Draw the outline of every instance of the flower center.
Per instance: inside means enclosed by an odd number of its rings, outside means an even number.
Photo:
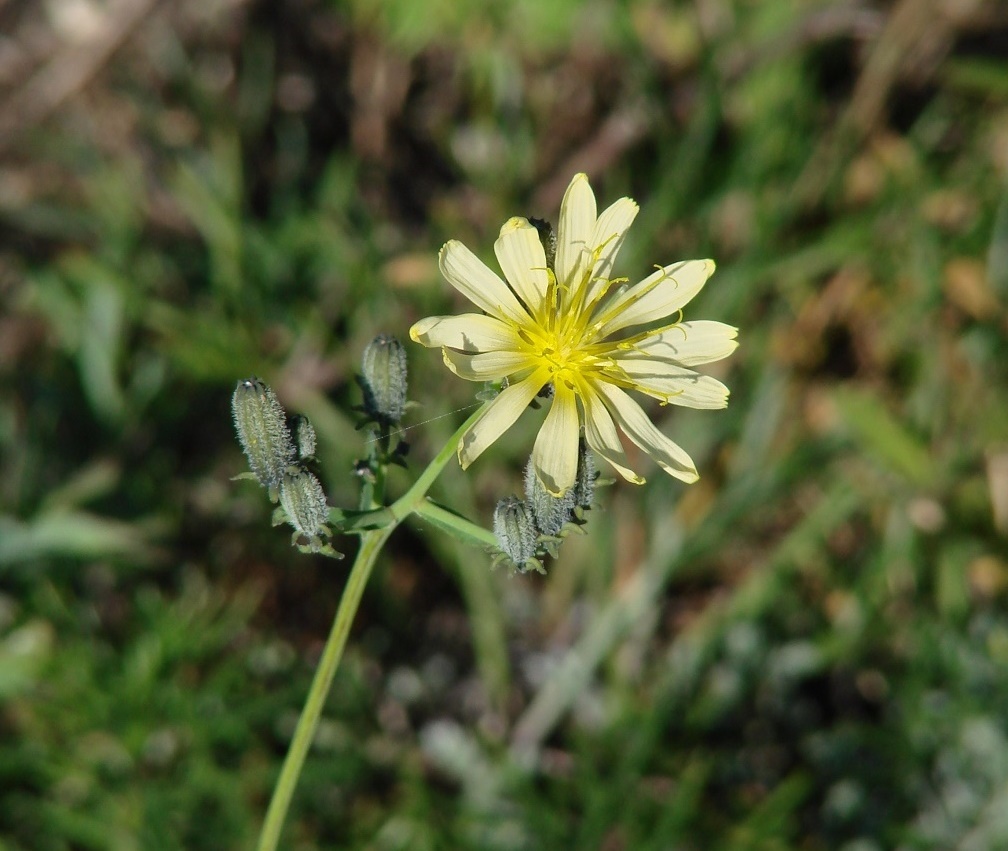
[[[549,369],[553,381],[563,381],[569,385],[576,386],[575,376],[582,375],[589,366],[590,356],[579,348],[577,341],[570,333],[563,334],[558,328],[551,331],[544,331],[535,344],[535,354]]]

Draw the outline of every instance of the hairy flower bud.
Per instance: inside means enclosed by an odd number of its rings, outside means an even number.
[[[317,440],[315,431],[308,418],[302,415],[298,415],[296,419],[296,432],[295,430],[299,458],[304,459],[312,457],[316,454]]]
[[[396,338],[386,335],[379,335],[372,340],[365,349],[362,361],[362,385],[364,392],[364,407],[368,414],[380,421],[396,424],[401,419],[405,409],[407,394],[407,365],[405,349]]]
[[[310,539],[315,539],[329,531],[325,524],[328,517],[328,508],[326,498],[320,482],[313,474],[299,467],[291,467],[284,476],[280,490],[280,503],[290,523],[296,531]]]
[[[579,456],[576,481],[572,491],[575,505],[586,510],[591,508],[594,496],[595,484],[598,474],[593,454],[589,447],[582,441],[579,448]]]
[[[551,224],[547,220],[529,217],[528,221],[538,232],[541,243],[543,247],[546,259],[547,269],[554,270],[555,259],[557,250],[557,235]]]
[[[560,497],[553,497],[540,481],[530,459],[525,469],[525,489],[526,501],[532,513],[536,526],[543,535],[556,536],[571,518],[575,505],[575,488],[570,488]]]
[[[262,485],[273,490],[281,485],[286,469],[294,461],[295,451],[286,420],[286,415],[273,390],[255,377],[238,382],[232,398],[232,411],[238,438],[254,476]]]
[[[494,532],[501,550],[519,569],[535,557],[537,533],[528,509],[524,501],[512,496],[500,501],[496,507],[494,515]]]

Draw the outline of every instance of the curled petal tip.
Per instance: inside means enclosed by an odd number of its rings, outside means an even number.
[[[501,227],[500,232],[500,236],[504,236],[506,234],[516,230],[532,227],[527,218],[519,216],[515,216],[507,220]]]

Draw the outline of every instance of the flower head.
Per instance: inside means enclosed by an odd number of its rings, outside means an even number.
[[[441,347],[446,365],[459,377],[477,382],[508,380],[508,386],[490,402],[459,442],[458,455],[464,469],[513,424],[545,386],[553,387],[550,409],[535,441],[531,459],[537,476],[551,494],[560,496],[576,483],[581,427],[588,445],[630,482],[643,483],[644,479],[629,468],[616,426],[670,474],[689,483],[699,478],[693,462],[683,449],[663,435],[626,391],[633,390],[671,404],[710,409],[726,407],[729,391],[719,380],[697,373],[692,367],[727,357],[737,347],[735,327],[712,321],[684,321],[680,310],[696,295],[716,268],[711,260],[683,261],[662,267],[632,287],[612,275],[613,262],[639,207],[624,197],[598,215],[594,195],[584,174],[575,175],[561,203],[554,262],[549,264],[538,229],[525,218],[515,217],[504,223],[494,249],[506,280],[502,280],[459,241],[448,241],[440,251],[440,269],[448,282],[484,312],[432,317],[417,322],[410,330],[411,339],[429,347]]]

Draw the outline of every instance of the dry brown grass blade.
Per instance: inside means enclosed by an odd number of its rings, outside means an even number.
[[[919,85],[932,77],[953,46],[957,35],[963,31],[975,28],[991,11],[985,0],[900,0],[890,14],[859,75],[849,102],[830,133],[824,136],[795,185],[795,200],[798,207],[807,208],[818,203],[849,154],[878,127],[894,88],[900,80],[910,79]]]
[[[58,52],[0,105],[0,152],[6,151],[21,134],[42,122],[70,98],[86,86],[141,23],[164,0],[115,0],[110,3],[101,20],[89,37],[63,51]]]

